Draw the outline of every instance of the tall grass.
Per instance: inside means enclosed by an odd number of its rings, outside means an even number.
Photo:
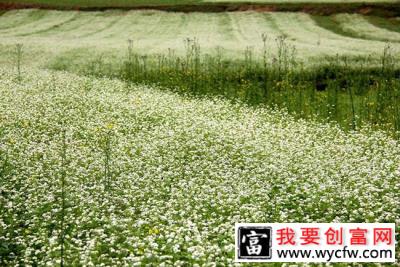
[[[379,63],[371,57],[358,58],[355,65],[348,57],[338,55],[333,58],[327,58],[325,63],[305,68],[303,63],[297,59],[295,47],[288,42],[284,36],[274,39],[277,49],[274,54],[270,48],[267,35],[263,34],[261,40],[263,42],[262,51],[255,51],[250,46],[243,51],[243,58],[238,60],[226,59],[220,50],[214,55],[202,53],[199,43],[196,39],[185,39],[186,52],[182,55],[177,55],[170,49],[168,54],[144,56],[136,49],[133,41],[129,41],[127,55],[121,63],[106,64],[100,56],[89,63],[89,67],[83,67],[86,74],[119,77],[130,83],[142,83],[155,84],[182,93],[198,96],[209,95],[213,96],[218,95],[236,101],[240,100],[252,105],[267,105],[273,107],[286,109],[299,118],[316,118],[321,120],[338,122],[345,129],[352,130],[367,125],[394,133],[399,133],[400,72],[395,62],[394,50],[388,45],[384,48]]]
[[[106,128],[107,128],[102,141],[104,158],[104,186],[107,191],[111,191],[111,172],[110,168],[111,152],[111,140],[112,130],[113,124],[109,123]]]
[[[21,74],[21,65],[23,53],[23,44],[19,43],[15,45],[15,62],[17,70],[17,79],[20,81],[22,77]]]

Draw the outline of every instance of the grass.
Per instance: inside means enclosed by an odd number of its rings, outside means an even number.
[[[279,51],[275,54],[268,52],[268,44],[266,38],[262,61],[256,59],[258,55],[251,48],[242,52],[243,58],[239,60],[227,60],[220,54],[213,56],[203,54],[200,46],[195,40],[189,39],[184,43],[187,49],[183,56],[171,55],[142,56],[136,49],[131,40],[126,56],[123,60],[112,62],[104,54],[82,64],[62,58],[53,62],[51,68],[79,73],[85,75],[115,77],[133,83],[155,84],[184,94],[222,96],[234,101],[240,100],[252,105],[265,105],[286,109],[299,118],[314,118],[337,122],[345,129],[354,129],[367,125],[382,129],[397,135],[399,131],[400,114],[396,108],[400,98],[399,67],[396,63],[392,48],[388,46],[383,50],[379,63],[370,58],[351,59],[346,57],[326,58],[327,63],[305,68],[303,64],[297,60],[295,47],[287,43],[285,37],[275,40]]]
[[[246,221],[303,222],[399,222],[400,202],[398,187],[400,144],[383,133],[366,130],[355,133],[345,133],[335,125],[295,119],[285,112],[236,104],[217,98],[195,99],[144,86],[129,86],[119,80],[101,79],[51,71],[24,70],[22,81],[15,80],[15,72],[0,68],[0,141],[0,186],[2,191],[0,220],[5,227],[0,228],[1,244],[0,265],[60,265],[95,265],[172,264],[185,263],[190,265],[214,262],[219,265],[233,265],[234,222]],[[277,188],[285,194],[275,194],[272,188]],[[109,152],[107,142],[113,148]]]
[[[378,17],[367,17],[355,14],[341,14],[333,16],[315,16],[314,19],[318,25],[334,32],[348,37],[354,38],[358,38],[368,40],[375,40],[387,42],[400,42],[400,33],[398,29],[397,31],[395,25],[392,21],[394,20],[383,19]]]
[[[399,32],[400,34],[400,20],[395,18],[389,20],[377,17],[368,17],[367,19],[369,22],[377,27],[383,28],[393,32]]]

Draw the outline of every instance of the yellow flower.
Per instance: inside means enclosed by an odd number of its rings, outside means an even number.
[[[149,234],[152,234],[150,235],[155,234],[156,235],[160,233],[159,229],[155,227],[154,227],[150,229],[149,230]]]
[[[106,128],[110,130],[114,128],[114,124],[112,123],[108,123],[106,126]]]

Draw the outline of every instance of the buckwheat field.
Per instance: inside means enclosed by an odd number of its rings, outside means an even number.
[[[398,64],[400,35],[398,18],[367,17],[359,14],[335,14],[327,17],[300,13],[170,13],[159,11],[68,11],[12,10],[0,14],[0,266],[235,266],[234,224],[240,222],[393,222],[400,230],[400,73]],[[171,30],[178,26],[178,39]],[[397,265],[400,253],[397,245],[396,253]],[[204,25],[209,20],[211,32]],[[265,43],[267,34],[272,46]],[[254,39],[255,47],[249,48]]]

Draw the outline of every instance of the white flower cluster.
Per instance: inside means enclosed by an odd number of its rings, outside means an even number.
[[[63,261],[65,265],[104,266],[148,265],[181,266],[213,266],[234,265],[234,222],[395,222],[400,223],[400,144],[383,133],[366,131],[346,134],[336,126],[307,121],[297,121],[284,112],[261,108],[252,108],[218,99],[195,99],[143,86],[129,86],[116,80],[81,77],[70,74],[42,71],[24,72],[22,81],[18,81],[10,71],[0,69],[0,265],[26,265],[53,266]]]

